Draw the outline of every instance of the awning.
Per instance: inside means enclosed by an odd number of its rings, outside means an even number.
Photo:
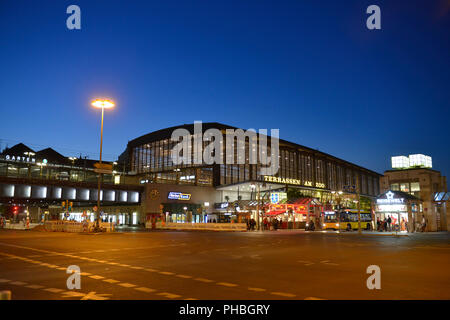
[[[265,213],[265,215],[277,215],[286,213],[286,211],[285,210],[281,211],[283,210],[278,210],[274,211],[270,211]]]

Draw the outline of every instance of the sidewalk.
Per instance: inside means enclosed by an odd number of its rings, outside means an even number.
[[[271,230],[257,231],[251,231],[249,232],[268,233],[303,233],[324,234],[348,235],[359,235],[358,231],[340,231],[324,230],[306,231],[303,229],[279,229],[275,231]],[[399,232],[397,233],[393,232],[389,232],[367,231],[363,230],[360,235],[373,236],[407,236],[415,234],[430,234],[433,232],[419,233],[413,233]]]

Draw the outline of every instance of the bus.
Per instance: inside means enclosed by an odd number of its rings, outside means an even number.
[[[327,211],[323,212],[324,220],[323,229],[341,230],[345,230],[349,231],[354,230],[358,230],[358,210],[354,209],[340,209],[342,210],[331,211]],[[372,230],[373,228],[372,216],[370,212],[361,210],[360,212],[361,218],[361,229],[368,230]]]

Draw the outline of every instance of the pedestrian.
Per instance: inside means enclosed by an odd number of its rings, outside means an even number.
[[[391,227],[392,228],[391,224],[392,220],[390,216],[388,216],[387,223],[387,227],[389,231],[392,231]]]
[[[377,217],[377,231],[380,231],[381,225],[380,217]]]
[[[424,215],[422,217],[422,223],[421,232],[425,232],[427,224],[427,222]]]

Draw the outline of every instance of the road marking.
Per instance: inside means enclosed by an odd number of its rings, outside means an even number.
[[[123,287],[129,288],[136,287],[136,285],[128,283],[119,283],[118,285],[122,286]]]
[[[248,287],[248,290],[252,291],[261,292],[266,291],[266,289],[260,288]]]
[[[63,267],[60,267],[56,269],[58,269],[59,270],[64,271],[67,269]]]
[[[89,292],[88,294],[84,295],[84,297],[79,300],[108,300],[109,298],[105,296],[109,296],[112,294],[96,294],[96,292]]]
[[[88,277],[90,277],[90,278],[98,280],[100,279],[104,279],[104,277],[102,276],[96,275],[92,275]]]
[[[47,288],[42,290],[54,293],[59,293],[65,290],[54,288]]]
[[[130,267],[130,265],[124,264],[118,264],[119,266],[124,267]]]
[[[85,272],[81,272],[80,275],[85,276],[90,276],[91,274],[92,273]]]
[[[188,278],[192,278],[192,276],[180,274],[177,274],[176,277],[188,279]]]
[[[149,268],[147,268],[144,270],[151,272],[158,272],[158,270]]]
[[[140,270],[145,269],[143,267],[135,266],[131,266],[130,268],[138,270]]]
[[[213,280],[211,280],[203,278],[194,278],[194,280],[195,280],[208,283],[213,282]]]
[[[161,271],[160,270],[159,274],[168,275],[174,275],[174,273],[173,272]]]
[[[72,291],[66,291],[61,295],[64,297],[81,297],[85,296],[85,294],[80,292]]]
[[[276,295],[286,297],[294,297],[297,295],[288,293],[280,292],[272,292],[269,294]]]
[[[4,283],[9,282],[12,280],[4,279],[0,279],[0,283]]]
[[[28,284],[28,283],[20,281],[12,281],[14,282],[10,282],[10,284],[15,285],[21,286],[24,285]]]
[[[30,285],[26,286],[27,288],[36,289],[40,289],[44,288],[44,286],[38,285]]]
[[[144,287],[140,287],[138,288],[133,288],[136,290],[148,293],[155,292],[156,290]]]
[[[303,300],[326,300],[324,299],[323,299],[315,297],[308,297]]]
[[[105,279],[102,281],[106,282],[111,283],[111,284],[120,282],[120,281],[113,279]]]
[[[235,287],[239,285],[236,284],[224,282],[219,282],[215,284],[228,287]]]
[[[175,299],[181,297],[180,295],[172,294],[173,293],[161,292],[163,293],[159,293],[156,295],[164,296],[171,299]]]

